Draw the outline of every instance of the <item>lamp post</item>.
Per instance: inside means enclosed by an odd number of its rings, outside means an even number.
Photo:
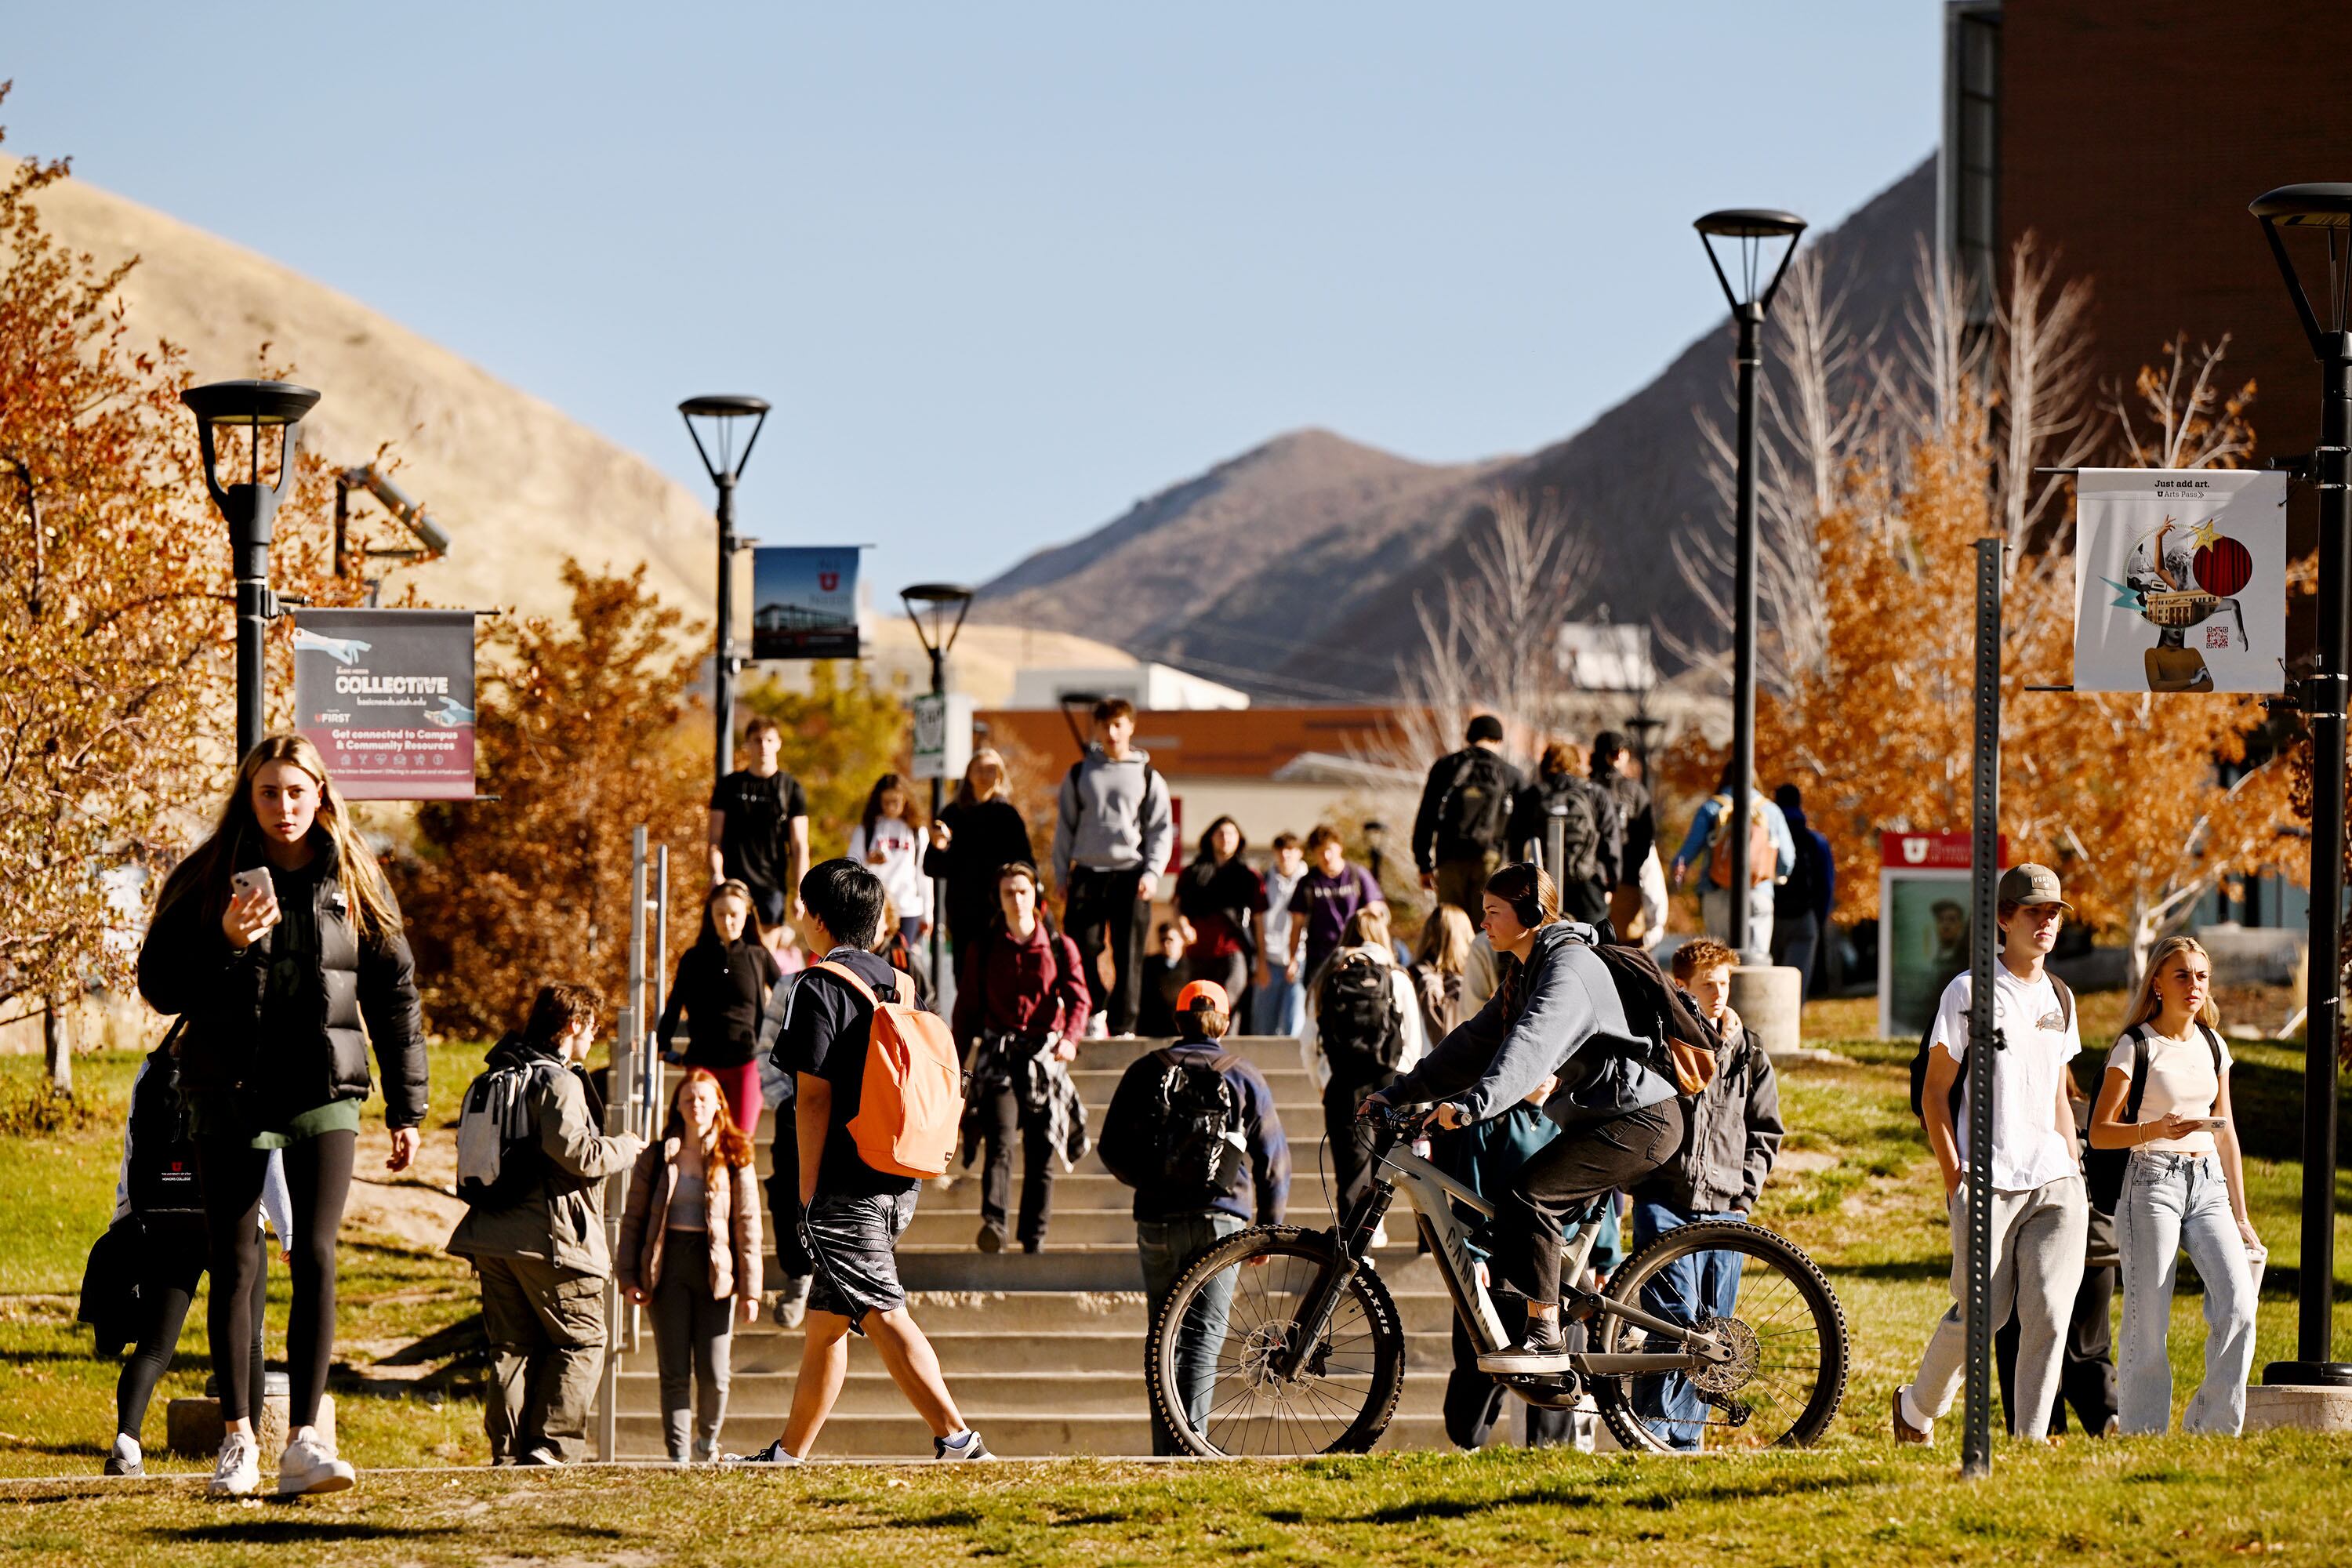
[[[1746,964],[1764,962],[1760,943],[1751,944],[1749,841],[1754,777],[1754,706],[1757,636],[1756,418],[1761,327],[1807,224],[1791,213],[1759,209],[1730,209],[1707,214],[1695,221],[1738,327],[1738,387],[1734,704],[1727,943]],[[1759,289],[1768,247],[1777,242],[1783,246],[1768,281]],[[1737,285],[1717,242],[1737,241]]]
[[[289,383],[239,379],[194,387],[183,392],[182,400],[196,416],[205,478],[210,496],[230,529],[237,625],[237,685],[236,744],[240,762],[262,740],[265,731],[264,633],[278,608],[268,582],[276,510],[292,482],[299,448],[300,422],[320,398],[318,392]],[[215,431],[217,426],[246,427],[251,439],[247,479],[225,485],[219,477]],[[273,426],[282,431],[277,477],[273,484],[261,483],[264,432]]]
[[[931,767],[931,821],[937,823],[943,805],[944,783],[952,752],[947,697],[946,660],[975,595],[971,588],[957,584],[927,582],[902,588],[900,596],[929,659],[932,721],[938,725],[938,760]],[[943,924],[940,882],[933,879],[929,949],[933,987],[940,986]]]
[[[2336,1149],[2337,1054],[2342,1025],[2344,851],[2346,839],[2347,679],[2352,650],[2347,640],[2352,502],[2352,329],[2346,289],[2352,287],[2352,184],[2315,184],[2281,186],[2252,203],[2321,369],[2321,432],[2306,477],[2317,486],[2319,518],[2315,658],[2305,701],[2313,742],[2312,846],[2297,1359],[2266,1365],[2264,1384],[2352,1387],[2352,1364],[2334,1359],[2330,1320],[2334,1277],[2334,1194]],[[2298,276],[2281,228],[2316,229],[2324,237],[2328,274],[2323,322]]]
[[[718,492],[716,510],[719,532],[716,630],[714,777],[722,780],[730,770],[735,679],[740,666],[731,635],[735,556],[741,547],[735,531],[734,489],[763,425],[771,405],[761,397],[736,395],[718,395],[688,398],[677,405],[706,469]],[[733,447],[738,425],[746,418],[753,421],[739,452]],[[704,426],[712,438],[706,445]]]

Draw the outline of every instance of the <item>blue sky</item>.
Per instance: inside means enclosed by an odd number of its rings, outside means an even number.
[[[1424,460],[1465,460],[1558,440],[1636,387],[1723,311],[1689,219],[1717,205],[1785,205],[1828,227],[1917,162],[1937,139],[1939,6],[1929,0],[1773,5],[1025,4],[203,5],[38,7],[12,17],[0,55],[10,152],[75,157],[77,174],[249,247],[354,296],[707,489],[673,405],[696,392],[754,391],[778,405],[740,491],[745,529],[772,542],[875,542],[877,597],[917,577],[986,578],[1035,547],[1086,532],[1143,496],[1284,430],[1313,424]]]

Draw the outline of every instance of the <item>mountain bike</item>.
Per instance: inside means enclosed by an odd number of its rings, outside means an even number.
[[[1202,1254],[1180,1279],[1148,1336],[1147,1366],[1153,1407],[1190,1454],[1209,1457],[1367,1452],[1390,1426],[1402,1385],[1407,1337],[1391,1295],[1369,1255],[1375,1230],[1400,1191],[1405,1195],[1458,1319],[1481,1354],[1502,1348],[1507,1341],[1460,1210],[1492,1217],[1495,1205],[1411,1151],[1424,1113],[1375,1105],[1369,1115],[1375,1135],[1364,1190],[1330,1231],[1267,1225],[1237,1233]],[[1666,1232],[1617,1269],[1598,1295],[1580,1289],[1599,1232],[1599,1204],[1582,1217],[1563,1258],[1562,1318],[1573,1349],[1561,1373],[1496,1375],[1506,1387],[1536,1406],[1570,1409],[1588,1391],[1619,1442],[1630,1449],[1660,1452],[1810,1445],[1826,1430],[1842,1400],[1850,1356],[1843,1310],[1827,1279],[1801,1249],[1775,1233],[1744,1222],[1701,1222]]]

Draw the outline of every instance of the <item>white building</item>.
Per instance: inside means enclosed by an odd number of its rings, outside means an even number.
[[[1154,712],[1197,710],[1238,710],[1249,708],[1250,697],[1239,690],[1163,664],[1147,662],[1121,667],[1023,668],[1015,673],[1011,709],[1045,710],[1058,708],[1066,697],[1082,694],[1093,698],[1124,698],[1140,711]]]

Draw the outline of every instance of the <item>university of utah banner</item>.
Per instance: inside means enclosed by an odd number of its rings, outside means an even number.
[[[759,548],[753,551],[751,658],[755,660],[787,659],[857,658],[861,653],[857,603],[858,546]]]
[[[295,611],[294,650],[297,726],[320,749],[339,791],[352,799],[465,799],[474,797],[475,616],[470,610],[302,609]]]
[[[2084,469],[2078,477],[2074,685],[2076,690],[2274,693],[2284,689],[2286,475],[2274,471]]]

